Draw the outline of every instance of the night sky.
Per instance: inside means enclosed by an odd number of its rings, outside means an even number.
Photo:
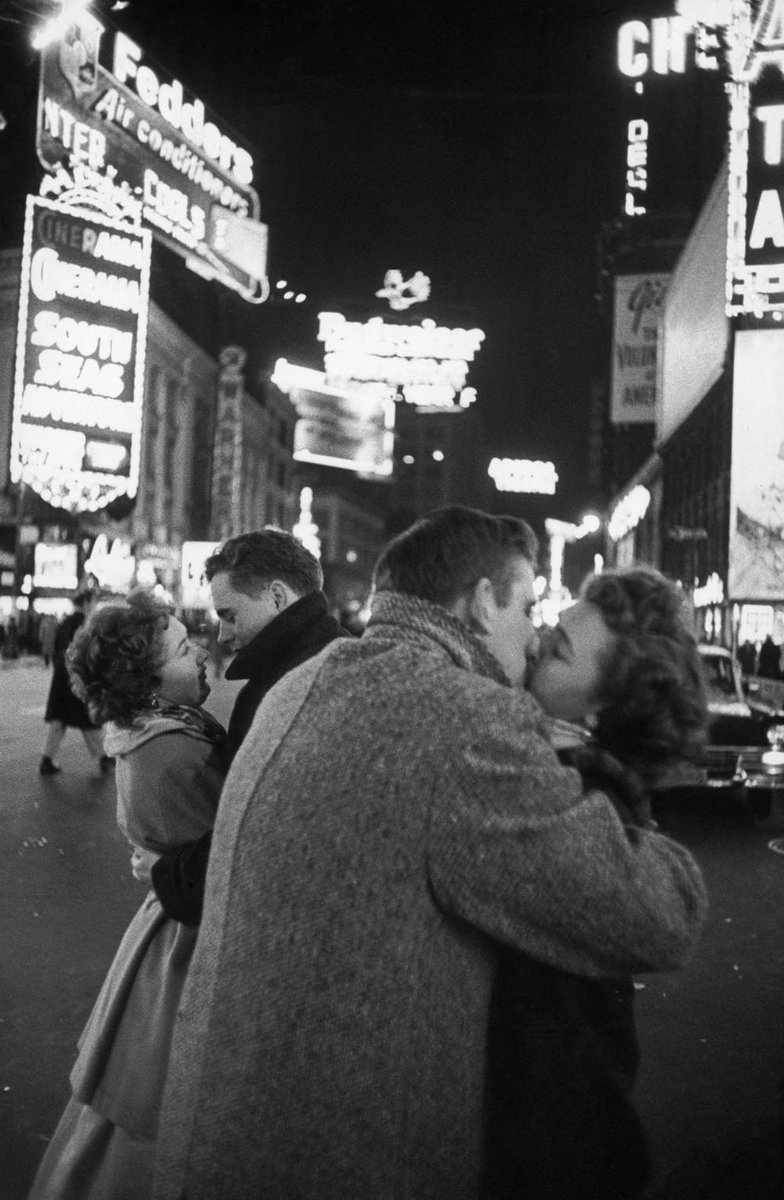
[[[430,275],[432,311],[411,309],[412,320],[426,315],[483,328],[487,339],[470,376],[487,429],[490,454],[554,460],[562,482],[548,506],[552,515],[575,521],[591,497],[586,480],[587,406],[591,378],[608,370],[610,350],[609,313],[599,311],[596,242],[601,225],[619,214],[623,200],[624,88],[614,61],[618,24],[638,15],[673,12],[673,4],[462,0],[133,0],[110,18],[236,130],[255,155],[262,218],[270,227],[270,279],[285,278],[310,298],[298,311],[263,307],[249,313],[232,297],[196,304],[188,319],[195,334],[248,328],[262,366],[280,354],[307,365],[320,366],[315,313],[325,306],[385,312],[374,296],[388,267]],[[1,33],[18,69],[13,97],[6,77],[3,111],[11,117],[0,167],[18,176],[19,128],[32,137],[38,58],[17,36],[37,12],[51,11],[47,0],[4,0]],[[159,275],[176,278],[185,270],[164,250],[157,257]],[[674,121],[673,140],[684,142],[687,174],[696,149]],[[12,243],[16,209],[4,216],[3,244]],[[219,286],[190,281],[192,294]],[[701,178],[690,203],[700,199]]]

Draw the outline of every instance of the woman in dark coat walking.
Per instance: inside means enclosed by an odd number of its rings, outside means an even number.
[[[104,754],[102,729],[93,723],[84,704],[72,691],[65,663],[66,652],[79,628],[94,605],[95,597],[93,593],[81,592],[73,597],[74,612],[60,622],[55,638],[53,656],[53,673],[44,718],[47,728],[39,772],[43,775],[55,775],[62,769],[56,763],[58,753],[69,727],[80,729],[90,755],[104,774],[114,765],[112,758]]]

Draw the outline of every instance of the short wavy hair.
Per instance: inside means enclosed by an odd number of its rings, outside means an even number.
[[[228,540],[205,560],[204,575],[209,583],[217,573],[227,573],[231,587],[253,598],[257,597],[274,579],[279,579],[300,596],[320,591],[323,586],[323,572],[319,560],[292,534],[276,528],[266,527],[261,530],[238,535]]]
[[[390,541],[376,562],[372,580],[374,593],[394,591],[410,595],[447,607],[482,577],[489,578],[500,606],[508,605],[520,557],[525,558],[535,568],[538,549],[537,539],[532,529],[523,519],[512,516],[492,514],[465,506],[454,505],[432,510]]]
[[[162,635],[169,624],[168,610],[147,592],[131,593],[126,603],[98,607],[79,628],[66,654],[66,664],[73,690],[85,704],[92,719],[98,726],[110,720],[125,726],[132,726],[140,715],[150,708],[153,696],[161,683],[161,671],[164,661]]]
[[[591,575],[581,589],[581,598],[598,607],[607,626],[618,638],[605,666],[596,731],[597,740],[606,749],[648,779],[674,760],[698,762],[707,739],[708,713],[703,674],[696,640],[687,627],[682,593],[675,584],[653,568],[637,567]]]

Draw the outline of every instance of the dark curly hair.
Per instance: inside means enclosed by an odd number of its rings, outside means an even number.
[[[595,736],[605,749],[649,779],[667,764],[677,760],[698,761],[707,738],[708,714],[702,669],[696,641],[686,626],[682,594],[675,584],[653,568],[638,567],[590,576],[581,589],[581,598],[598,607],[608,628],[618,637],[606,664]]]
[[[92,720],[99,725],[111,720],[125,726],[131,726],[142,712],[150,708],[151,700],[161,681],[160,671],[163,664],[161,636],[168,626],[169,612],[147,592],[135,592],[130,595],[126,603],[103,606],[96,609],[78,630],[66,654],[66,664],[73,690],[86,705]]]

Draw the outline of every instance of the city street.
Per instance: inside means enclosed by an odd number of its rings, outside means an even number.
[[[28,664],[0,663],[0,892],[3,916],[0,934],[0,1200],[23,1200],[37,1163],[66,1099],[76,1040],[127,923],[145,893],[130,874],[128,849],[115,824],[113,778],[97,776],[78,731],[68,731],[60,775],[42,779],[37,771],[49,674],[39,660]],[[643,1063],[637,1098],[653,1142],[657,1168],[649,1200],[771,1200],[782,1195],[778,1126],[779,1082],[784,1075],[784,946],[781,935],[784,859],[768,846],[784,829],[754,825],[740,813],[680,812],[659,814],[663,824],[692,848],[704,868],[711,898],[711,917],[694,962],[683,974],[639,978],[637,1001]],[[207,706],[225,721],[236,687],[219,682]]]

